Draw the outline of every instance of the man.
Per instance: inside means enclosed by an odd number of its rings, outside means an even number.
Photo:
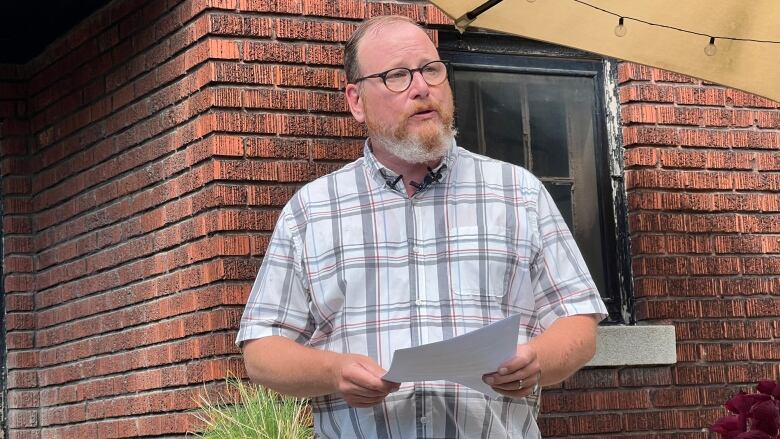
[[[606,311],[569,232],[541,182],[519,167],[479,156],[453,145],[453,99],[445,67],[428,35],[410,20],[396,16],[374,18],[362,24],[345,47],[346,99],[354,118],[369,128],[364,157],[303,187],[284,208],[248,301],[238,336],[250,379],[283,393],[312,398],[317,437],[416,438],[537,437],[538,386],[560,382],[586,363],[595,351],[595,327]],[[482,379],[503,396],[495,399],[451,382],[394,383],[381,380],[395,350],[448,339],[515,314],[522,314],[519,343],[513,357]]]

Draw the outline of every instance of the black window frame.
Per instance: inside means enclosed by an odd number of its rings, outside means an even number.
[[[609,312],[605,324],[635,324],[634,314],[630,248],[628,233],[627,205],[623,177],[622,138],[619,124],[617,78],[617,61],[577,50],[526,39],[480,31],[470,31],[462,35],[441,29],[438,34],[440,57],[449,63],[450,84],[459,69],[581,76],[594,77],[596,106],[598,126],[595,145],[596,183],[599,194],[598,198],[599,226],[601,230],[602,260],[607,291],[600,292]]]

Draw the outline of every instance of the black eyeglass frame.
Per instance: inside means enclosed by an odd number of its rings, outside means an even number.
[[[405,91],[410,87],[414,77],[414,72],[420,72],[421,76],[428,86],[436,86],[445,82],[450,76],[450,65],[448,61],[442,60],[434,60],[425,64],[418,68],[411,69],[403,67],[397,67],[378,73],[365,76],[352,81],[352,84],[357,84],[364,80],[374,78],[381,78],[386,88],[390,91],[396,93],[401,93]],[[406,87],[402,90],[397,91],[390,88],[387,84],[387,76],[391,71],[404,70],[409,72],[409,81]],[[435,63],[439,63],[443,65],[445,74],[441,82],[434,84],[429,83],[426,79],[423,70],[430,65]]]

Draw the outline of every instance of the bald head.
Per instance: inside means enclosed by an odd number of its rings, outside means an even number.
[[[389,26],[401,24],[409,24],[423,30],[416,22],[407,17],[394,15],[388,16],[380,16],[374,17],[361,23],[345,44],[344,65],[347,83],[352,83],[361,76],[361,70],[358,56],[361,43],[366,36],[380,33],[385,28]]]

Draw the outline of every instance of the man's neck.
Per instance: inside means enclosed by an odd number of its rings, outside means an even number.
[[[443,158],[429,162],[419,163],[413,163],[407,162],[388,152],[380,146],[372,144],[372,151],[377,160],[384,166],[402,177],[402,179],[406,192],[409,196],[413,195],[418,189],[411,183],[419,184],[423,182],[430,169],[436,169],[442,162]]]

